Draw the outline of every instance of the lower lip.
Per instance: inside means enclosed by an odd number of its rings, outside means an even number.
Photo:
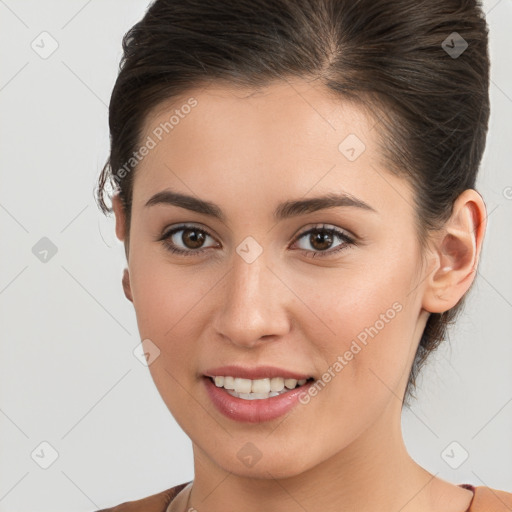
[[[280,395],[265,399],[246,400],[241,398],[233,397],[223,388],[216,386],[209,377],[203,377],[206,389],[212,401],[219,411],[230,419],[241,422],[252,423],[258,423],[275,419],[283,416],[299,403],[299,398],[301,394],[307,391],[314,381],[310,381],[303,385]]]

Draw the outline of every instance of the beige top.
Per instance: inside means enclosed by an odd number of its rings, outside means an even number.
[[[503,512],[506,510],[512,510],[509,505],[512,505],[512,494],[500,490],[496,490],[485,487],[473,487],[474,496],[469,508],[465,512]],[[187,508],[189,498],[193,482],[192,480],[186,487],[181,490],[171,502],[165,510],[165,512],[198,512],[192,507]]]
[[[165,512],[188,512],[186,508],[192,487],[193,482],[190,482],[185,488],[181,490],[178,494],[171,502],[167,508]]]
[[[191,481],[171,488],[161,492],[136,501],[125,502],[114,507],[100,510],[95,512],[197,512],[188,503],[193,482]],[[474,493],[473,499],[469,507],[466,512],[512,512],[512,493],[483,486],[478,486],[474,487],[468,484],[460,484],[466,488],[470,488]]]

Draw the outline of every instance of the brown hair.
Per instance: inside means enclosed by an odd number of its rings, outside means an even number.
[[[418,238],[424,248],[429,230],[440,229],[451,214],[454,201],[464,189],[475,188],[476,177],[484,149],[489,117],[489,79],[488,28],[480,3],[475,0],[232,0],[156,0],[149,7],[143,19],[132,27],[123,38],[123,56],[109,106],[110,156],[99,178],[96,198],[103,213],[112,212],[104,200],[106,184],[117,186],[126,212],[126,230],[129,235],[133,180],[137,162],[132,157],[140,146],[142,126],[150,111],[166,100],[174,98],[201,84],[216,80],[255,88],[289,77],[317,79],[339,98],[358,102],[378,118],[379,143],[387,168],[396,175],[406,177],[413,186]],[[443,313],[430,313],[410,374],[404,400],[405,404],[416,385],[416,377],[426,358],[446,336],[448,324],[453,323],[463,305],[467,292],[455,307]]]

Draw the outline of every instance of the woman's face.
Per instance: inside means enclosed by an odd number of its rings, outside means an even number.
[[[276,83],[258,92],[213,83],[160,107],[146,121],[135,179],[129,242],[129,286],[144,347],[149,354],[150,371],[164,402],[193,442],[196,454],[225,470],[240,475],[284,477],[299,474],[342,451],[348,456],[382,444],[382,436],[394,436],[399,430],[402,399],[416,348],[428,315],[422,306],[422,292],[428,269],[423,269],[414,225],[413,194],[408,182],[391,174],[381,165],[376,120],[368,118],[360,107],[332,98],[323,87],[299,81]],[[265,389],[267,376],[275,390],[281,386],[279,377],[302,376],[316,379],[297,391],[255,400],[233,397],[205,376],[214,374],[241,378],[251,376],[260,383],[237,381],[237,386]],[[346,194],[356,202],[325,207],[319,198]],[[153,196],[167,191],[192,197],[176,206],[168,195]],[[172,253],[172,246],[186,253]]]

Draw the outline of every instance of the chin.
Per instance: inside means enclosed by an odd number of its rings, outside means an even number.
[[[260,479],[282,479],[294,477],[316,466],[320,461],[320,457],[316,457],[312,454],[304,453],[302,448],[284,447],[280,450],[276,450],[270,443],[264,444],[263,439],[261,443],[248,441],[233,442],[229,445],[219,444],[208,451],[209,457],[220,467],[225,471],[241,477]],[[303,448],[305,443],[298,443]]]

